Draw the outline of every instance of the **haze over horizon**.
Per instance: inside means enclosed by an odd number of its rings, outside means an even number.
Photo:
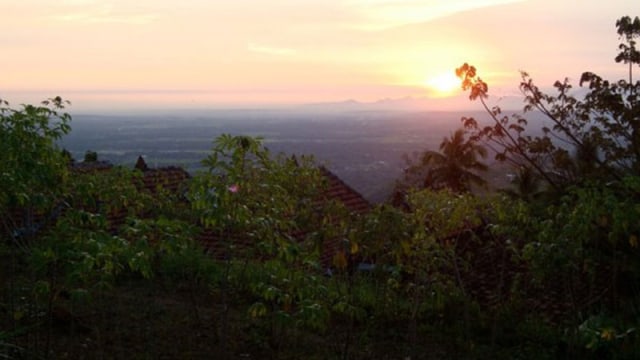
[[[204,1],[144,0],[133,2],[122,0],[0,0],[0,68],[3,74],[0,84],[0,97],[12,104],[35,102],[57,94],[73,102],[73,111],[98,111],[107,109],[174,108],[205,108],[251,106],[277,106],[350,100],[363,102],[410,97],[419,99],[433,110],[475,108],[450,80],[455,68],[465,62],[475,65],[495,98],[516,96],[520,70],[527,70],[541,87],[549,87],[555,80],[567,77],[576,85],[582,71],[593,71],[607,78],[619,79],[625,76],[627,68],[614,62],[618,41],[614,22],[623,15],[636,16],[637,5],[627,0],[564,2],[545,0],[424,0],[275,0],[268,2],[245,0]]]

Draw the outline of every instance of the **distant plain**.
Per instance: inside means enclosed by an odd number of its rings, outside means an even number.
[[[214,139],[221,134],[246,135],[262,137],[265,145],[274,153],[284,153],[288,155],[313,155],[319,164],[324,165],[372,202],[383,202],[389,195],[395,182],[402,174],[402,170],[406,165],[402,155],[428,150],[437,150],[442,139],[461,126],[461,116],[476,116],[479,120],[487,117],[481,113],[384,111],[340,109],[336,111],[308,109],[242,109],[234,110],[142,112],[106,115],[73,114],[72,132],[62,140],[61,145],[72,153],[76,160],[81,160],[87,150],[97,151],[100,160],[107,160],[117,165],[132,166],[141,154],[151,167],[175,165],[183,167],[192,173],[202,169],[200,162],[210,153]]]

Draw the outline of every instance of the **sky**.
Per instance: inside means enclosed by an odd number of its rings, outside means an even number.
[[[427,99],[434,109],[451,109],[470,105],[465,94],[451,83],[455,68],[466,62],[476,66],[480,75],[489,85],[493,101],[517,95],[519,71],[524,70],[543,88],[567,77],[577,84],[582,71],[592,71],[616,80],[625,76],[627,68],[614,62],[619,42],[614,23],[619,17],[640,15],[638,0],[300,0],[0,0],[0,97],[14,104],[33,102],[59,95],[72,102],[74,110],[96,110],[140,108],[203,108],[283,105],[343,101],[349,99],[366,102],[387,98],[417,97]]]

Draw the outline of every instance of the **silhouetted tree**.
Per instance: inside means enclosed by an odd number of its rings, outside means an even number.
[[[485,186],[487,182],[477,173],[487,170],[487,165],[478,160],[479,157],[484,158],[488,155],[486,149],[471,139],[465,139],[464,129],[459,129],[449,137],[445,137],[439,147],[440,151],[426,151],[413,163],[409,160],[410,166],[405,170],[404,186],[410,186],[437,189],[448,188],[455,192],[469,192],[472,185]]]
[[[84,162],[86,163],[97,162],[98,160],[98,156],[97,152],[89,150],[88,149],[85,153],[84,158]]]
[[[622,62],[629,64],[629,84],[633,83],[632,76],[632,67],[634,63],[639,65],[640,61],[640,53],[635,46],[636,45],[635,38],[640,37],[640,20],[637,16],[632,20],[629,16],[625,16],[616,21],[617,32],[620,38],[624,38],[625,43],[619,44],[620,53],[616,56],[615,61],[619,63]]]
[[[550,95],[542,92],[527,73],[523,72],[520,87],[526,103],[522,113],[505,117],[499,107],[490,108],[487,104],[488,86],[478,75],[475,67],[465,63],[455,71],[462,80],[462,88],[470,91],[469,98],[480,102],[492,120],[492,125],[484,126],[472,117],[462,117],[465,128],[471,131],[471,139],[482,142],[496,153],[496,159],[509,162],[517,167],[524,166],[532,170],[551,187],[559,190],[587,176],[599,179],[617,180],[628,174],[640,175],[640,100],[638,96],[640,82],[632,83],[632,72],[634,65],[640,65],[640,53],[636,49],[635,39],[640,35],[640,18],[623,17],[616,22],[617,31],[623,41],[619,47],[621,51],[614,60],[629,64],[629,81],[622,80],[610,82],[591,72],[582,73],[580,86],[586,85],[589,89],[586,95],[579,99],[570,94],[572,87],[566,78],[553,84],[558,94]],[[525,115],[531,112],[543,115],[552,126],[542,128],[543,136],[533,136],[526,132],[528,121]],[[570,153],[575,152],[579,162],[580,176],[576,176],[576,163]],[[590,163],[587,169],[585,161]]]
[[[518,168],[517,172],[511,183],[512,183],[513,187],[508,189],[502,191],[512,198],[520,199],[528,201],[534,200],[541,192],[541,178],[529,167],[523,166]]]
[[[63,157],[67,162],[67,163],[71,165],[75,163],[75,159],[74,159],[72,154],[65,148],[63,149],[62,149],[61,153]]]

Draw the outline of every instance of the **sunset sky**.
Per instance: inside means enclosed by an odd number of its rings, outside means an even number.
[[[567,76],[576,83],[582,71],[594,71],[608,78],[623,78],[626,68],[613,62],[619,44],[614,23],[619,17],[640,15],[640,7],[636,0],[594,0],[572,1],[544,0],[157,0],[0,0],[0,97],[13,104],[36,101],[55,95],[71,100],[75,109],[259,106],[347,100],[374,101],[382,98],[421,97],[433,99],[434,107],[445,104],[467,103],[464,93],[440,89],[458,66],[465,62],[475,65],[497,99],[516,94],[520,70],[527,70],[540,85],[546,86]]]

